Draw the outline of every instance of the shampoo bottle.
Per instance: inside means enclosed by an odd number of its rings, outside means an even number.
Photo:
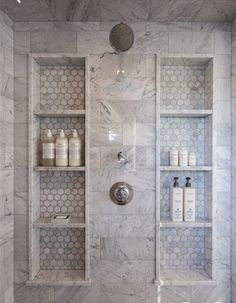
[[[62,166],[60,167],[68,166],[68,140],[65,136],[65,134],[63,130],[60,130],[60,132],[59,136],[56,140],[56,166]]]
[[[69,166],[81,166],[81,140],[78,136],[78,134],[76,130],[74,129],[72,132],[72,136],[69,141]]]
[[[179,222],[183,221],[183,189],[179,187],[178,179],[179,179],[178,177],[174,177],[174,183],[172,189],[171,187],[170,196],[170,216],[173,222]]]
[[[46,131],[46,136],[44,136],[41,142],[41,165],[44,166],[54,166],[55,164],[55,142],[50,129]]]
[[[191,178],[187,176],[186,181],[186,185],[184,189],[184,221],[188,222],[192,222],[195,221],[195,189],[191,187],[191,183],[190,182]]]

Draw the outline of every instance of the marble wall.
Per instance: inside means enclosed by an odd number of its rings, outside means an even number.
[[[117,303],[121,301],[128,303],[153,303],[157,301],[157,288],[152,282],[155,272],[154,242],[155,214],[155,162],[154,158],[155,148],[155,126],[153,96],[154,85],[153,78],[153,54],[163,55],[172,54],[181,56],[192,55],[214,56],[214,133],[213,137],[214,159],[214,191],[213,222],[214,227],[213,258],[213,274],[218,283],[217,287],[196,286],[192,287],[163,287],[161,291],[162,303],[180,303],[184,301],[212,303],[217,302],[230,303],[230,173],[231,169],[230,156],[231,142],[230,138],[231,120],[231,24],[207,23],[168,23],[140,22],[131,24],[135,32],[135,44],[128,54],[135,54],[133,62],[126,62],[127,70],[131,70],[130,75],[131,86],[129,90],[121,83],[119,96],[107,79],[115,73],[109,61],[109,55],[104,53],[113,51],[109,44],[109,31],[114,23],[84,22],[16,22],[14,36],[15,80],[15,218],[15,244],[17,248],[15,255],[15,302],[56,303],[74,302],[87,303]],[[95,101],[91,100],[91,186],[90,191],[91,211],[91,273],[92,283],[91,287],[28,287],[24,284],[28,277],[28,233],[27,216],[28,198],[27,189],[28,92],[28,54],[33,52],[40,53],[53,53],[64,52],[82,55],[101,54],[90,57],[92,65],[100,67],[90,89]],[[109,200],[107,191],[118,178],[125,177],[134,187],[138,200],[126,208],[116,208]],[[119,151],[120,146],[124,147],[131,160],[129,164],[129,173],[112,167],[115,155]],[[137,76],[133,82],[132,65]],[[140,102],[143,98],[147,100],[147,106]],[[145,80],[137,78],[145,73]],[[150,58],[143,61],[136,58]],[[148,54],[143,57],[138,54]],[[112,139],[110,143],[108,133]],[[145,204],[140,203],[141,199]]]
[[[232,125],[232,181],[231,179],[232,185],[232,240],[232,248],[231,252],[232,262],[232,303],[236,303],[236,190],[235,186],[236,178],[236,164],[235,166],[236,160],[236,18],[232,25],[232,107],[231,111]]]
[[[13,48],[13,23],[7,16],[0,11],[0,303],[12,303],[14,296],[14,240],[13,236],[14,210],[14,205],[13,201],[14,197],[14,190],[13,186],[14,182],[14,104],[14,100]]]

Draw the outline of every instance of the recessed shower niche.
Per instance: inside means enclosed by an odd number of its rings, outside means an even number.
[[[169,57],[160,59],[160,93],[159,97],[160,107],[160,130],[159,134],[160,150],[160,210],[159,215],[160,225],[159,229],[160,249],[157,253],[159,264],[158,269],[158,285],[205,285],[214,284],[213,274],[212,253],[213,246],[212,237],[213,187],[213,151],[212,147],[213,103],[213,59],[209,58],[189,56],[189,58]],[[192,222],[173,222],[170,218],[170,188],[173,184],[174,177],[179,177],[179,183],[181,187],[185,187],[186,177],[191,177],[191,182],[196,191],[196,220]],[[172,148],[179,150],[183,148],[196,155],[196,166],[170,166],[169,159],[169,153]]]
[[[29,142],[33,142],[29,146],[29,194],[30,198],[29,223],[29,245],[30,249],[29,258],[29,278],[28,285],[84,285],[89,284],[88,247],[88,233],[87,229],[88,223],[87,196],[88,174],[88,160],[85,156],[87,147],[86,82],[86,58],[51,55],[32,55],[29,59],[29,72],[30,76],[29,93],[30,100],[29,113]],[[72,129],[76,129],[82,141],[82,166],[76,167],[50,167],[40,166],[39,143],[41,137],[45,132],[49,128],[54,136],[58,135],[59,130],[64,129],[66,136],[70,135]],[[67,214],[71,216],[70,222],[54,223],[51,219],[54,214]]]

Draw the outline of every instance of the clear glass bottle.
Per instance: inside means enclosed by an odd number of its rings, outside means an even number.
[[[44,135],[41,141],[41,165],[44,166],[55,166],[55,141],[53,136],[51,130],[47,130],[46,133],[45,137]]]

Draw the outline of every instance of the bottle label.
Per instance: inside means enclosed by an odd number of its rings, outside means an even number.
[[[43,143],[42,146],[42,158],[45,159],[54,159],[55,155],[54,157],[55,153],[55,144],[53,143]]]
[[[180,155],[179,159],[180,157],[179,162],[180,166],[187,166],[188,164],[188,154],[186,153],[187,154],[183,153],[180,153]]]
[[[57,144],[56,147],[56,159],[67,159],[67,154],[68,148],[67,150],[67,145],[63,144]]]
[[[78,159],[80,156],[81,149],[79,145],[80,144],[71,144],[69,147],[69,158],[72,159]]]

